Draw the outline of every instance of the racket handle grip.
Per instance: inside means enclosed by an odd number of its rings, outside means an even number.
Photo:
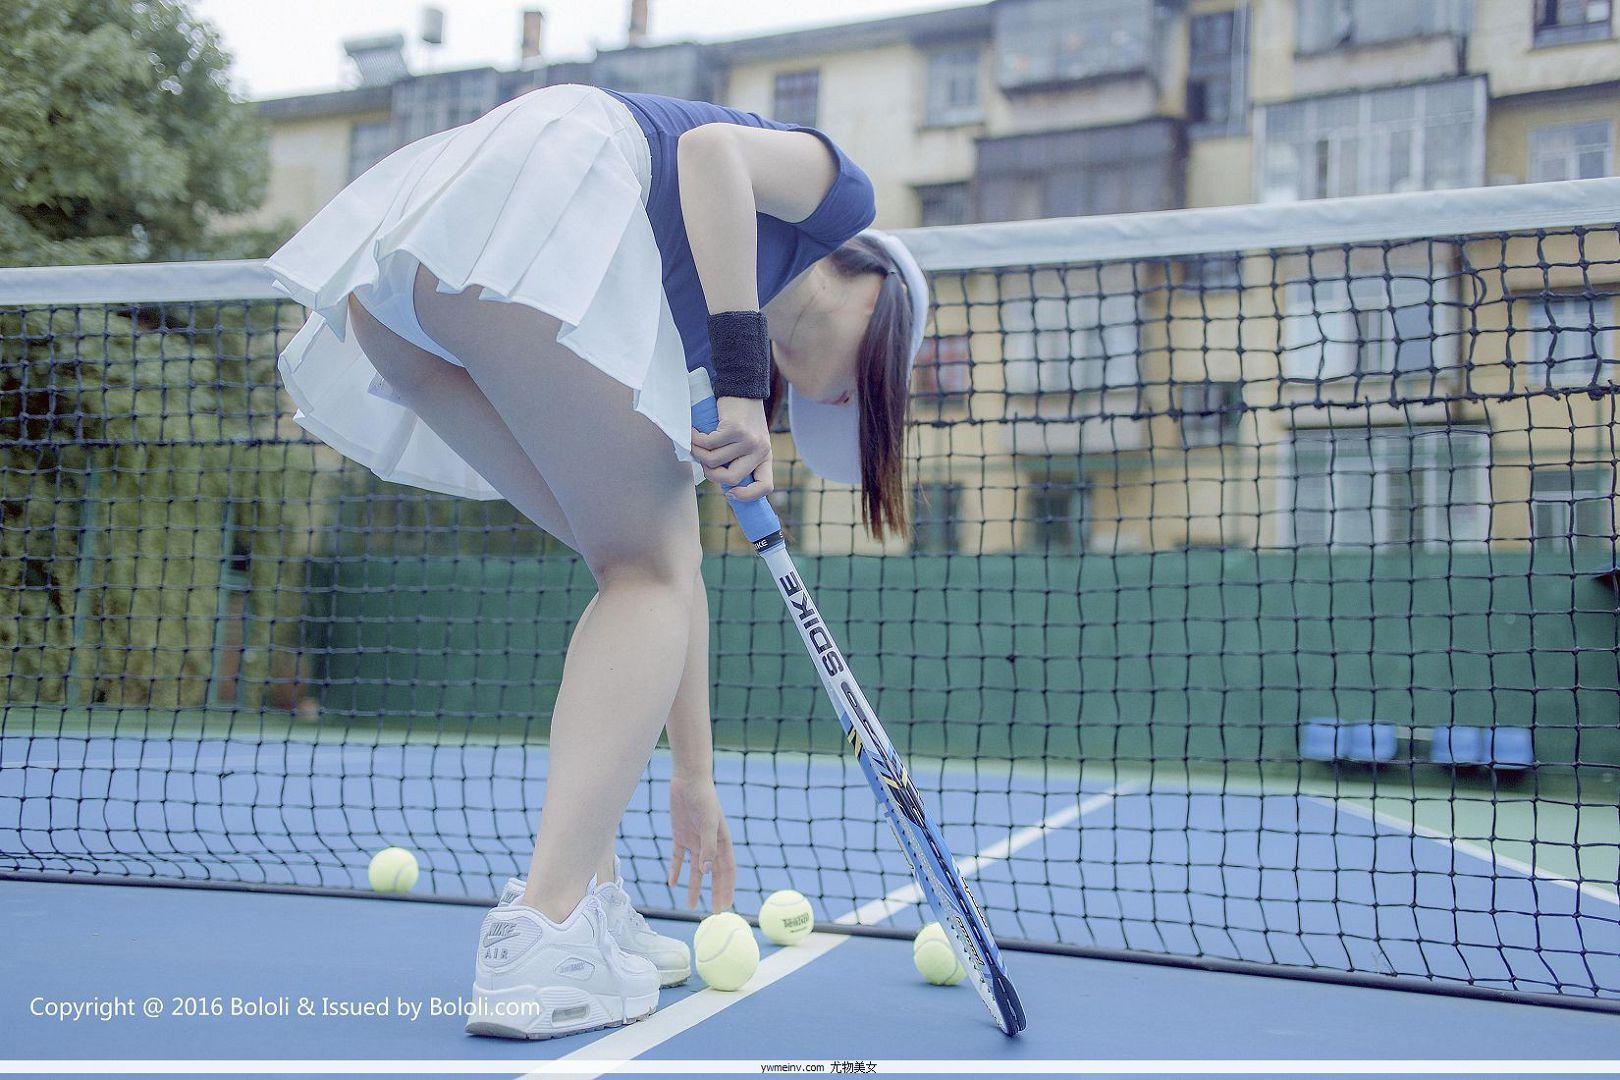
[[[732,498],[728,495],[728,502],[747,539],[755,543],[781,531],[780,522],[767,498],[745,501]],[[689,384],[692,400],[692,424],[696,430],[707,433],[713,431],[719,424],[717,400],[713,395],[708,374],[705,369],[699,368],[689,372]],[[751,483],[754,478],[751,474],[740,483]],[[735,485],[722,485],[722,490],[729,492]]]

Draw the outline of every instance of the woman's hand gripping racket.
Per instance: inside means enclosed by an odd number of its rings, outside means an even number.
[[[931,819],[905,767],[857,683],[788,554],[777,517],[765,498],[749,502],[731,501],[732,509],[747,538],[765,561],[797,627],[848,739],[925,897],[951,941],[957,955],[998,1025],[1009,1036],[1025,1029],[1025,1016],[1017,993],[1007,977],[989,927],[960,873],[937,825]],[[690,371],[693,425],[698,431],[712,431],[718,423],[717,407],[706,370]]]

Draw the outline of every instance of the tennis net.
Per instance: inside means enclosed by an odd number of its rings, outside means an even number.
[[[935,307],[914,382],[909,461],[915,535],[880,546],[862,536],[851,491],[817,482],[781,443],[777,505],[816,593],[1001,936],[1020,944],[1620,1007],[1620,695],[1617,691],[1615,293],[1620,290],[1620,180],[916,230],[901,234],[932,276]],[[0,871],[115,880],[362,889],[369,855],[392,843],[419,854],[424,896],[485,899],[526,866],[546,777],[546,722],[570,629],[594,590],[579,561],[502,502],[458,500],[381,482],[297,428],[274,359],[305,318],[253,262],[0,270]],[[826,923],[914,929],[927,915],[906,899],[907,876],[763,572],[707,484],[700,505],[711,595],[716,778],[734,826],[742,912],[777,888],[798,888]],[[665,882],[667,757],[658,754],[631,804],[619,845],[630,890],[655,910],[678,906]]]

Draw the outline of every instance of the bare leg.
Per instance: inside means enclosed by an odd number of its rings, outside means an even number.
[[[588,617],[575,627],[553,715],[547,790],[524,902],[559,920],[571,913],[601,862],[682,682],[690,633],[693,580],[701,561],[695,497],[689,467],[677,459],[666,436],[632,408],[631,391],[557,343],[558,321],[521,305],[479,301],[476,289],[441,295],[425,271],[417,277],[416,307],[424,329],[466,363],[467,371],[550,488],[600,589]]]
[[[712,745],[709,691],[709,614],[705,584],[700,571],[694,578],[691,618],[686,661],[680,685],[666,723],[675,767],[696,766],[706,771],[712,766]],[[612,841],[600,855],[595,870],[598,882],[606,883],[615,879],[614,846]],[[594,598],[580,618],[581,626],[591,614],[595,604]]]
[[[367,357],[410,408],[463,459],[520,512],[546,532],[577,552],[577,542],[553,493],[486,396],[463,369],[399,337],[380,323],[351,296],[348,305],[352,329]]]
[[[504,498],[539,527],[577,551],[577,543],[556,498],[487,397],[467,372],[397,336],[350,298],[351,327],[371,361],[418,416],[498,490]],[[694,598],[686,667],[667,723],[671,744],[681,758],[698,758],[706,767],[710,754],[708,616],[706,589],[700,572],[694,576]],[[599,882],[611,881],[615,877],[613,840],[600,853],[594,871]],[[593,597],[576,624],[575,633],[585,625],[597,603]]]

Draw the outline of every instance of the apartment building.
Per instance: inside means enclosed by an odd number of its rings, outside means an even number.
[[[1222,546],[1509,545],[1613,539],[1613,395],[1513,392],[1611,386],[1612,346],[1617,263],[1610,233],[1577,254],[1566,237],[1539,252],[1416,245],[1346,255],[1342,266],[1222,256],[1146,266],[1079,266],[1027,275],[966,275],[938,282],[940,308],[917,375],[918,550],[1087,552]],[[574,81],[714,100],[829,131],[874,178],[881,225],[894,228],[1318,199],[1610,176],[1620,112],[1620,52],[1610,0],[997,0],[988,4],[714,43],[647,43],[645,4],[633,5],[629,46],[566,64],[544,60],[542,14],[526,14],[517,66],[409,75],[397,37],[349,43],[363,78],[359,88],[260,103],[272,127],[272,184],[260,220],[305,219],[347,181],[399,144],[465,121],[534,87]],[[851,494],[797,474],[781,505],[808,548],[829,552],[882,550],[860,537]],[[1458,311],[1487,321],[1460,327]]]

